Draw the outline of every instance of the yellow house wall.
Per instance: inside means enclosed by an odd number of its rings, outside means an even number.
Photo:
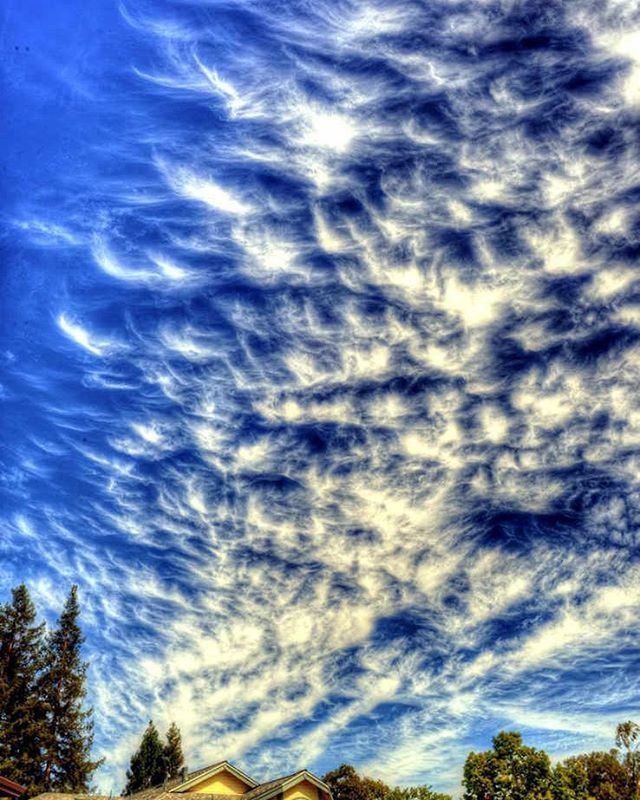
[[[316,786],[307,780],[303,780],[297,784],[285,790],[283,800],[325,800],[319,796],[321,794]]]
[[[188,793],[218,794],[225,795],[239,795],[249,790],[250,786],[231,773],[222,770],[221,772],[188,789]]]

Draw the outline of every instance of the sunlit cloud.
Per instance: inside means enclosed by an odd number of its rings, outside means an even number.
[[[181,726],[190,767],[229,757],[260,778],[306,766],[320,772],[346,760],[393,783],[424,782],[458,793],[463,758],[503,726],[524,729],[528,740],[559,757],[581,749],[610,747],[614,722],[635,714],[638,594],[640,306],[634,261],[638,244],[636,114],[638,14],[630,2],[547,6],[544,20],[507,4],[364,2],[276,5],[253,2],[161,6],[135,1],[122,6],[112,36],[121,42],[80,100],[112,135],[86,129],[91,149],[64,177],[65,204],[36,193],[11,222],[22,254],[10,271],[11,333],[0,351],[3,403],[12,422],[2,454],[4,590],[25,577],[46,616],[53,618],[70,582],[80,583],[97,753],[108,758],[97,779],[101,789],[119,791],[128,758],[148,718]]]

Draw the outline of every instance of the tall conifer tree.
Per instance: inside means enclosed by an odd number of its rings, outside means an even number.
[[[178,776],[184,763],[184,758],[180,731],[176,724],[172,722],[166,734],[166,743],[164,749],[165,764],[168,778],[174,778]]]
[[[77,587],[73,586],[58,622],[57,628],[48,637],[47,655],[42,678],[42,692],[46,705],[48,724],[48,734],[44,749],[43,788],[47,791],[54,790],[72,792],[88,792],[91,775],[102,762],[91,760],[90,754],[93,738],[92,709],[84,710],[83,703],[86,693],[85,682],[87,665],[81,658],[82,633],[78,625],[79,610]]]
[[[12,602],[0,606],[0,773],[25,786],[32,795],[38,790],[41,778],[41,748],[46,730],[45,711],[40,692],[39,673],[43,665],[44,624],[36,624],[36,612],[26,587],[23,583],[12,591]]]
[[[143,789],[161,784],[167,776],[167,769],[165,763],[165,752],[157,729],[151,719],[143,735],[138,749],[131,758],[130,767],[127,771],[127,783],[123,794],[127,795]]]

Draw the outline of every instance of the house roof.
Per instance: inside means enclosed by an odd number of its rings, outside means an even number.
[[[263,795],[268,794],[271,790],[280,788],[289,775],[283,778],[277,778],[259,785],[247,792],[243,796],[243,800],[255,800]]]
[[[245,793],[235,796],[236,800],[266,800],[301,781],[306,779],[326,792],[330,794],[328,786],[321,781],[314,775],[305,769],[259,784],[235,766],[226,761],[222,761],[187,774],[185,779],[177,778],[162,785],[143,790],[129,796],[131,800],[176,800],[175,793],[187,793],[189,788],[224,770],[231,772],[252,787]],[[198,792],[198,800],[230,800],[230,795],[202,794]]]
[[[227,771],[234,775],[252,788],[258,786],[256,781],[229,762],[225,760],[188,774],[184,780],[170,790],[173,792],[185,792],[190,787],[213,776],[222,771]]]
[[[241,800],[245,795],[212,794],[206,793],[196,793],[197,800]],[[152,796],[153,800],[176,800],[176,797],[172,790],[165,790],[161,787],[156,787],[156,794]],[[110,800],[131,800],[132,797],[138,800],[139,794],[138,793],[127,796],[126,798],[113,798]]]
[[[331,795],[329,787],[306,769],[303,769],[289,775],[274,779],[268,782],[259,785],[242,796],[242,800],[267,800],[280,792],[293,786],[303,780],[307,780],[315,785],[319,788]]]
[[[188,789],[223,770],[227,770],[252,787],[246,792],[235,796],[216,794],[196,793],[197,800],[268,800],[303,780],[307,780],[330,795],[329,787],[306,769],[260,784],[225,760],[189,773],[185,777],[174,778],[163,784],[145,789],[128,796],[125,800],[177,800],[176,793],[188,793]],[[43,793],[33,800],[124,800],[120,798],[96,795],[65,793]]]
[[[104,795],[82,794],[51,792],[47,792],[36,796],[40,800],[117,800],[112,796]]]

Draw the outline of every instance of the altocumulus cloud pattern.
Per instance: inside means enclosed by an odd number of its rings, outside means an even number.
[[[81,585],[97,749],[108,757],[100,785],[120,789],[124,764],[147,719],[180,724],[192,766],[226,756],[263,775],[307,765],[319,771],[346,760],[393,782],[427,780],[442,789],[457,789],[464,755],[503,727],[514,727],[555,756],[610,745],[615,723],[636,713],[638,701],[640,337],[640,13],[632,0],[419,0],[152,0],[71,0],[58,4],[10,1],[2,12],[5,117],[3,135],[1,543],[3,593],[24,578],[49,616],[54,614],[72,581]]]

